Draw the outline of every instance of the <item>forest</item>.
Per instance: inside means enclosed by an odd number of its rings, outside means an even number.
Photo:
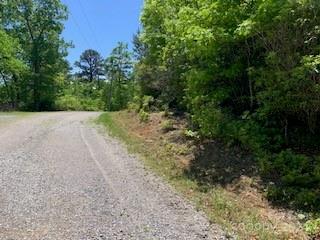
[[[91,49],[85,50],[76,63],[69,63],[66,59],[68,48],[72,47],[72,43],[66,42],[61,36],[68,13],[67,7],[57,0],[29,0],[25,1],[15,0],[13,1],[2,1],[0,5],[0,36],[1,50],[0,72],[1,76],[0,89],[0,107],[4,110],[18,110],[37,111],[60,110],[101,110],[105,109],[118,110],[125,107],[133,93],[132,74],[132,67],[133,63],[128,48],[128,44],[120,42],[105,61],[97,51]],[[73,71],[73,65],[78,71]]]
[[[147,0],[141,17],[143,29],[136,40],[136,51],[139,57],[134,69],[135,78],[141,95],[151,95],[156,105],[161,108],[173,108],[178,112],[186,112],[190,117],[194,130],[199,132],[202,138],[218,138],[229,144],[238,144],[249,150],[255,157],[263,177],[268,180],[267,193],[269,199],[277,203],[284,203],[290,207],[319,210],[320,202],[320,158],[319,154],[320,112],[320,54],[320,2],[316,0],[297,1],[285,0],[242,0],[238,1],[210,0],[173,1]]]
[[[253,155],[258,164],[261,175],[266,181],[267,196],[270,201],[292,208],[320,212],[320,15],[320,1],[314,0],[145,0],[141,18],[141,28],[133,37],[133,50],[129,48],[127,43],[120,42],[105,60],[93,49],[86,50],[75,64],[66,61],[68,50],[73,45],[64,41],[61,36],[68,13],[67,7],[58,0],[3,0],[0,5],[0,109],[5,110],[44,111],[62,110],[115,111],[129,108],[135,110],[144,121],[148,118],[148,111],[171,111],[188,119],[191,131],[199,134],[201,139],[218,139],[229,145],[238,145]]]

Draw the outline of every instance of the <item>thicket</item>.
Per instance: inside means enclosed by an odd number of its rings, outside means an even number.
[[[103,101],[103,89],[101,86],[100,90],[97,86],[97,83],[88,82],[84,82],[77,78],[73,80],[66,81],[60,94],[55,102],[54,108],[57,110],[66,111],[96,111],[103,110],[105,105]]]
[[[239,144],[251,150],[259,163],[262,176],[269,181],[268,194],[269,198],[277,202],[286,203],[291,207],[297,207],[312,210],[320,210],[320,126],[319,122],[320,104],[320,2],[316,0],[178,0],[145,0],[142,16],[142,30],[134,39],[135,50],[137,62],[134,69],[134,75],[139,87],[139,96],[147,95],[153,97],[155,104],[164,108],[170,107],[178,111],[186,111],[192,116],[192,120],[202,137],[222,139],[230,143]]]

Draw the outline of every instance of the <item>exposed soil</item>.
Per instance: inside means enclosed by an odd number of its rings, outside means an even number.
[[[150,114],[150,121],[146,123],[141,123],[134,112],[119,112],[116,118],[119,124],[129,131],[131,135],[139,137],[150,148],[159,149],[159,146],[165,149],[169,146],[168,151],[175,152],[173,161],[176,161],[176,165],[183,170],[188,177],[196,181],[205,188],[223,187],[232,198],[236,199],[240,202],[244,202],[247,208],[253,208],[257,210],[261,219],[265,219],[266,223],[271,224],[275,231],[284,232],[293,239],[307,239],[306,235],[303,233],[301,225],[297,218],[297,214],[290,210],[273,206],[265,197],[264,186],[258,174],[258,168],[254,159],[250,154],[235,146],[229,147],[218,141],[201,141],[186,137],[184,133],[188,125],[186,120],[182,117],[177,118],[170,115],[169,120],[174,122],[174,127],[172,131],[163,131],[162,127],[162,123],[168,119],[163,113],[154,113]]]

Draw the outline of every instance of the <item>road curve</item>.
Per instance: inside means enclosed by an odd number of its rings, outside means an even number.
[[[139,160],[128,154],[124,147],[115,140],[96,130],[92,125],[88,124],[88,119],[97,117],[100,113],[76,112],[59,112],[55,113],[39,113],[0,127],[0,240],[63,240],[148,239],[192,240],[207,239],[224,239],[222,232],[216,226],[210,226],[206,218],[178,195],[166,184],[153,174],[144,169]]]

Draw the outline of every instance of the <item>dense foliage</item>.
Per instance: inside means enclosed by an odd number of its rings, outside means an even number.
[[[0,54],[1,58],[0,63],[0,77],[2,86],[0,89],[0,97],[1,101],[0,103],[3,107],[3,105],[7,104],[6,108],[14,108],[18,103],[18,93],[21,92],[21,80],[20,76],[23,74],[26,69],[26,67],[22,61],[18,57],[20,50],[18,42],[13,38],[8,35],[2,30],[0,30],[0,45],[2,46],[0,49]]]
[[[104,100],[106,104],[106,109],[110,111],[120,110],[126,108],[128,103],[132,99],[133,93],[133,88],[134,86],[131,78],[132,62],[131,58],[131,54],[128,50],[128,45],[124,43],[120,42],[113,50],[110,55],[105,61],[107,84],[105,88]]]
[[[92,49],[86,50],[80,55],[80,60],[75,63],[75,65],[79,71],[78,73],[70,73],[65,79],[62,89],[56,102],[55,108],[58,110],[86,110],[93,111],[104,110],[115,111],[127,108],[128,102],[132,99],[134,92],[134,83],[132,80],[132,63],[131,54],[128,49],[128,45],[120,41],[105,60],[104,60],[98,52]]]
[[[65,42],[61,36],[64,26],[64,22],[67,18],[67,8],[58,0],[5,0],[0,2],[0,110],[30,110],[34,111],[51,110],[119,110],[125,108],[133,93],[133,82],[131,81],[132,63],[127,44],[119,43],[105,61],[97,51],[91,49],[85,50],[80,57],[79,61],[75,62],[75,72],[65,59],[67,55],[67,48],[72,45]]]
[[[104,109],[104,102],[102,101],[103,97],[103,89],[98,87],[98,83],[96,82],[84,82],[77,78],[72,78],[65,81],[61,91],[55,102],[55,110],[70,111],[98,111]],[[103,85],[102,83],[99,85]]]
[[[6,1],[1,1],[0,11],[0,29],[12,39],[12,43],[16,53],[11,51],[11,55],[24,66],[23,74],[19,69],[11,65],[15,62],[10,63],[11,68],[4,67],[1,71],[7,71],[2,81],[6,78],[6,83],[3,89],[7,92],[7,96],[10,100],[12,107],[18,106],[22,108],[37,110],[44,110],[52,108],[62,79],[61,77],[66,70],[66,63],[64,59],[67,45],[60,36],[64,27],[63,23],[67,16],[67,11],[65,6],[58,0],[14,0]],[[7,61],[2,55],[1,61]],[[7,45],[1,47],[5,50]]]
[[[251,151],[259,162],[262,175],[269,183],[268,194],[271,199],[295,206],[319,210],[320,206],[320,121],[320,1],[314,0],[146,0],[141,18],[143,28],[133,37],[134,54],[130,54],[127,43],[119,43],[105,60],[93,49],[86,50],[75,65],[80,72],[71,72],[65,59],[68,45],[61,36],[68,9],[58,0],[2,0],[0,4],[0,109],[51,110],[119,110],[127,107],[134,108],[139,112],[142,121],[148,121],[148,112],[154,108],[169,109],[190,114],[193,127],[205,138],[218,138],[233,144],[239,144]]]
[[[145,0],[142,18],[143,31],[134,40],[138,62],[135,67],[135,76],[140,88],[140,95],[150,95],[162,106],[189,112],[203,137],[217,137],[233,143],[240,143],[251,150],[259,161],[263,175],[276,184],[271,184],[268,193],[273,200],[285,202],[292,206],[320,209],[320,173],[319,140],[320,126],[319,122],[320,104],[320,24],[320,2],[316,0],[241,0],[237,1],[215,0]]]

